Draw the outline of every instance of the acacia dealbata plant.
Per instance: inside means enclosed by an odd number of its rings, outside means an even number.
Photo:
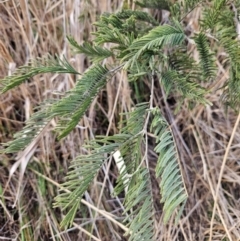
[[[1,92],[3,93],[17,86],[36,75],[47,73],[64,73],[76,75],[77,80],[74,88],[64,94],[62,98],[47,100],[38,107],[23,129],[14,135],[14,139],[5,146],[5,153],[14,153],[25,149],[41,132],[46,125],[54,118],[59,121],[55,129],[58,134],[59,139],[66,137],[77,125],[95,98],[111,79],[120,71],[125,71],[134,93],[134,86],[139,85],[146,79],[151,87],[148,96],[148,101],[140,101],[136,97],[136,102],[130,113],[123,113],[121,127],[116,135],[108,136],[96,136],[90,143],[86,143],[87,155],[82,154],[72,161],[65,181],[55,200],[55,206],[61,208],[67,212],[61,224],[65,227],[71,225],[79,208],[82,197],[103,165],[114,157],[119,169],[119,174],[113,195],[126,194],[123,204],[125,208],[125,222],[128,227],[129,240],[154,240],[154,231],[153,218],[154,212],[148,156],[148,132],[152,133],[155,137],[155,151],[158,156],[155,173],[156,178],[160,178],[160,191],[164,214],[164,222],[168,221],[172,214],[177,214],[176,219],[181,215],[188,196],[184,183],[178,151],[178,146],[170,126],[159,106],[154,106],[153,98],[156,82],[160,85],[165,94],[165,99],[172,93],[179,104],[178,111],[180,111],[182,101],[189,103],[189,109],[197,105],[212,105],[206,97],[212,90],[204,88],[204,84],[216,81],[217,68],[216,61],[218,48],[222,49],[227,53],[223,57],[229,69],[229,78],[223,87],[222,102],[238,111],[240,104],[240,74],[239,15],[237,14],[239,3],[225,0],[215,0],[211,2],[195,0],[175,1],[153,0],[135,1],[135,10],[131,10],[125,2],[121,11],[114,13],[104,13],[95,24],[94,41],[79,44],[70,35],[68,39],[70,44],[77,53],[85,54],[91,61],[92,65],[83,73],[78,73],[65,57],[49,56],[31,61],[25,66],[19,68],[13,75],[1,80]],[[196,7],[201,9],[200,29],[189,37],[185,27],[189,15]],[[158,20],[151,15],[153,11],[163,12],[167,13],[167,18]],[[198,60],[194,59],[192,53],[193,49],[198,52]]]

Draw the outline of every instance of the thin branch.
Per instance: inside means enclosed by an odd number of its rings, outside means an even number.
[[[146,159],[146,164],[147,168],[149,168],[148,155],[148,134],[147,129],[149,121],[150,115],[151,115],[151,111],[153,108],[154,92],[154,72],[152,69],[151,78],[151,86],[150,101],[149,100],[150,104],[150,110],[148,112],[144,127],[144,131],[143,129],[145,136],[145,155],[144,155]]]

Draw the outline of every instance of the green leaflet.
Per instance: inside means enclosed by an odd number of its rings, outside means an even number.
[[[73,46],[76,53],[82,53],[86,55],[95,62],[99,62],[106,58],[113,56],[113,52],[112,51],[102,47],[98,46],[91,45],[90,43],[85,42],[81,45],[80,45],[75,41],[73,37],[67,36],[69,43]]]
[[[158,22],[149,14],[145,12],[140,11],[136,11],[135,9],[135,11],[128,9],[127,10],[123,10],[120,12],[116,13],[116,16],[120,19],[127,19],[131,17],[132,16],[134,16],[135,19],[142,21],[148,22],[156,26],[158,25]]]
[[[61,118],[59,123],[57,127],[60,131],[59,138],[63,138],[64,137],[73,130],[86,111],[89,107],[93,100],[101,89],[105,86],[109,77],[111,73],[108,69],[103,67],[100,65],[95,65],[86,72],[84,73],[83,77],[79,80],[74,88],[70,91],[59,101],[51,107],[51,112],[53,116],[60,116]]]
[[[203,74],[203,80],[206,81],[214,77],[215,75],[216,69],[215,62],[213,57],[213,53],[211,53],[209,45],[207,41],[207,39],[206,35],[201,32],[193,39],[195,40],[200,56],[200,63],[202,68]]]
[[[176,26],[166,25],[156,27],[153,29],[147,34],[140,38],[135,40],[130,46],[127,51],[131,52],[122,59],[127,61],[125,65],[125,68],[131,68],[136,61],[145,53],[150,50],[160,49],[166,46],[170,47],[182,44],[183,41],[185,36],[181,27],[178,23]],[[151,57],[151,52],[149,52],[149,53]]]
[[[150,1],[146,0],[142,0],[140,1],[136,1],[136,5],[137,4],[142,7],[145,8],[150,8],[159,9],[170,10],[170,7],[171,5],[169,1],[161,0],[154,0]]]
[[[189,76],[180,74],[175,70],[169,69],[167,70],[162,72],[161,75],[160,82],[163,86],[167,93],[168,94],[169,94],[170,90],[176,89],[181,95],[182,96],[191,100],[204,104],[210,104],[210,103],[205,97],[207,90],[200,86],[197,82],[193,82]]]
[[[204,12],[204,16],[202,24],[202,26],[206,29],[210,28],[211,29],[215,28],[215,27],[221,16],[222,12],[226,6],[227,0],[214,0],[213,3],[213,7],[211,8],[206,8]]]
[[[48,56],[34,60],[30,61],[26,66],[23,66],[16,70],[14,74],[10,76],[8,76],[4,79],[0,81],[0,86],[1,84],[0,91],[3,93],[21,84],[25,81],[30,79],[30,78],[39,74],[50,73],[68,73],[72,74],[79,75],[79,74],[64,57],[62,61],[58,56],[54,57],[49,55]]]
[[[31,117],[26,123],[25,127],[20,131],[14,134],[14,139],[8,143],[4,144],[6,148],[5,148],[4,152],[7,153],[12,153],[16,152],[21,151],[27,147],[31,142],[39,136],[41,136],[42,132],[47,125],[50,121],[52,117],[51,118],[51,114],[49,111],[49,105],[50,107],[52,101],[50,101],[43,103],[39,108],[38,106],[38,111],[34,113]]]
[[[61,192],[55,199],[54,207],[60,207],[64,210],[68,210],[67,214],[62,221],[61,224],[62,227],[66,227],[72,224],[74,218],[79,207],[81,199],[83,195],[88,188],[92,181],[104,162],[108,157],[102,153],[98,153],[97,151],[89,155],[85,156],[83,155],[78,157],[73,161],[67,176],[67,180],[63,185],[64,189],[70,190],[70,193]],[[112,147],[112,152],[114,149]]]
[[[139,171],[132,176],[132,182],[130,186],[129,191],[126,196],[125,201],[125,205],[126,209],[125,212],[127,212],[134,208],[134,212],[130,216],[131,222],[129,226],[130,232],[130,236],[129,240],[133,241],[144,240],[149,240],[149,241],[153,240],[154,235],[153,222],[152,218],[153,214],[152,199],[152,195],[150,185],[150,178],[148,169],[142,167]],[[128,221],[129,217],[128,218],[124,221]]]
[[[158,144],[155,149],[159,156],[156,168],[156,176],[161,177],[160,186],[161,193],[162,197],[161,200],[164,204],[163,210],[165,211],[164,220],[165,224],[167,222],[173,213],[178,207],[180,204],[185,202],[188,196],[181,175],[179,164],[177,149],[175,145],[171,130],[164,118],[162,116],[159,109],[156,108],[151,111],[154,117],[152,122],[151,127],[157,139],[156,141]]]

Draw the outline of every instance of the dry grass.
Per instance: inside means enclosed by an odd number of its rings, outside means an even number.
[[[73,132],[63,141],[57,143],[54,133],[48,132],[56,125],[52,121],[37,144],[33,143],[30,149],[18,155],[0,155],[0,240],[22,240],[26,241],[49,240],[67,241],[72,240],[128,240],[122,236],[126,227],[121,224],[122,200],[113,199],[109,194],[113,187],[117,171],[111,162],[106,165],[85,197],[82,207],[77,216],[73,227],[64,231],[58,227],[63,215],[61,210],[52,208],[53,199],[57,193],[57,188],[65,176],[70,160],[82,152],[83,141],[90,138],[95,134],[117,133],[117,113],[130,110],[132,105],[131,93],[124,73],[120,73],[106,88],[94,102],[87,114],[79,124],[79,128]],[[174,226],[173,220],[167,225],[163,225],[161,207],[159,203],[159,194],[157,181],[153,180],[156,213],[155,217],[156,235],[158,241],[181,240],[191,241],[216,240],[240,240],[240,173],[239,146],[240,140],[239,117],[230,110],[226,113],[219,100],[221,94],[219,90],[228,76],[228,72],[218,60],[218,78],[214,84],[208,86],[212,90],[209,98],[213,103],[212,107],[196,106],[190,111],[185,102],[179,113],[173,114],[177,104],[172,97],[165,102],[159,86],[154,97],[155,105],[161,106],[172,126],[179,148],[189,195],[187,206],[179,225]],[[30,59],[50,53],[67,56],[79,72],[83,72],[90,63],[81,55],[73,56],[66,42],[66,36],[71,35],[79,42],[91,38],[90,33],[95,28],[92,24],[102,12],[119,10],[122,1],[68,0],[45,0],[39,1],[8,0],[0,2],[0,79],[9,74],[17,67],[24,64]],[[70,75],[47,75],[35,77],[31,82],[24,84],[12,91],[0,96],[0,142],[4,143],[11,139],[13,134],[24,126],[24,122],[33,112],[33,108],[45,99],[50,97],[54,91],[67,91],[74,86],[75,78]],[[196,18],[200,12],[198,8],[190,16],[188,29],[192,31],[198,28]],[[155,153],[151,152],[149,157],[151,161],[151,170],[154,170],[156,159]],[[222,53],[219,49],[219,58]]]

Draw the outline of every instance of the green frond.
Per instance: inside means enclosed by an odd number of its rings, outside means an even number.
[[[127,10],[123,10],[120,12],[116,13],[116,16],[120,19],[127,19],[131,17],[132,16],[134,16],[135,19],[141,21],[147,22],[155,26],[159,25],[159,24],[152,16],[145,12],[141,11],[126,9]]]
[[[230,106],[232,108],[236,111],[239,111],[240,109],[240,66],[235,66],[235,68],[231,66],[230,77],[226,85],[221,98],[223,102],[226,106]]]
[[[224,9],[221,13],[221,15],[219,18],[218,24],[216,27],[216,36],[218,39],[220,44],[224,49],[227,55],[225,61],[225,65],[229,67],[229,77],[228,81],[224,84],[224,90],[221,99],[225,105],[230,107],[239,112],[240,104],[239,86],[240,80],[240,44],[238,38],[238,33],[236,30],[236,24],[239,24],[234,21],[234,14],[232,10],[228,9]]]
[[[148,31],[146,30],[152,29],[152,25],[157,27],[158,22],[151,16],[147,13],[139,11],[135,11],[128,9],[129,10],[124,10],[120,12],[112,14],[103,14],[98,22],[95,23],[97,30],[94,34],[96,37],[93,42],[97,45],[101,45],[105,43],[111,43],[115,44],[114,49],[116,50],[120,50],[120,59],[123,54],[122,50],[123,51],[127,49],[129,45],[133,42],[133,40],[140,36],[144,35]]]
[[[62,184],[63,188],[71,192],[70,193],[62,192],[55,198],[55,202],[54,206],[63,208],[61,210],[68,210],[67,214],[64,218],[61,223],[61,227],[66,227],[72,224],[73,220],[80,205],[81,199],[85,192],[86,192],[97,173],[101,169],[102,165],[109,157],[107,154],[104,146],[97,148],[89,155],[82,155],[78,157],[72,162],[69,170],[67,174],[66,182]],[[108,149],[109,152],[113,152],[116,146],[110,146]]]
[[[204,81],[208,80],[215,76],[216,72],[216,68],[214,58],[213,58],[214,56],[210,49],[210,47],[206,36],[204,33],[200,32],[194,39],[199,53],[200,60],[200,64],[202,68],[202,73]]]
[[[196,7],[201,3],[202,4],[206,1],[204,0],[184,0],[184,4],[183,2],[184,8],[186,10],[190,10],[190,11],[194,9]]]
[[[147,108],[149,107],[149,103],[142,103],[137,105],[132,112],[125,114],[125,116],[129,115],[127,119],[121,123],[124,126],[121,131],[123,135],[127,138],[124,140],[119,148],[119,150],[124,161],[125,166],[118,177],[117,181],[117,185],[114,190],[115,194],[121,193],[124,189],[128,179],[128,176],[134,173],[135,170],[137,169],[141,162],[142,157],[141,150],[141,146],[143,139],[143,133],[142,133],[144,126],[145,118],[146,120]]]
[[[168,25],[162,25],[164,26],[159,26],[151,30],[149,33],[142,37],[138,39],[136,39],[128,49],[130,53],[123,58],[123,60],[128,60],[126,64],[125,63],[125,68],[132,67],[135,62],[146,52],[150,50],[159,50],[164,47],[166,46],[170,47],[178,45],[181,45],[183,41],[185,36],[183,31],[180,26],[181,25],[176,25],[175,27]]]
[[[174,4],[171,5],[170,8],[171,15],[175,17],[173,18],[176,19],[181,22],[187,17],[188,17],[191,12],[195,10],[194,9],[203,5],[206,1],[204,0],[186,0],[182,1],[175,1]]]
[[[170,10],[171,3],[169,2],[171,1],[161,0],[143,0],[139,1],[134,2],[141,7],[144,8],[151,8],[165,10]]]
[[[28,65],[20,67],[21,68],[17,69],[13,75],[9,76],[2,80],[0,80],[0,91],[3,93],[19,85],[25,81],[30,79],[32,77],[39,74],[50,73],[67,73],[79,75],[79,74],[71,65],[65,58],[62,60],[58,57],[53,57],[48,55],[48,56],[41,58],[36,59],[38,60],[33,60],[28,63]]]
[[[7,148],[3,151],[6,153],[12,153],[16,152],[21,151],[27,147],[33,140],[37,138],[37,136],[41,135],[42,132],[51,119],[51,113],[47,111],[50,104],[49,102],[47,103],[48,102],[44,103],[39,107],[38,106],[38,111],[33,114],[30,119],[26,122],[26,126],[20,131],[13,135],[14,140],[11,141],[3,145]]]
[[[164,222],[166,223],[177,208],[181,204],[185,202],[188,196],[186,191],[181,173],[180,163],[178,153],[170,127],[162,116],[159,109],[155,108],[152,112],[154,117],[151,126],[153,130],[156,137],[156,141],[157,145],[155,148],[155,150],[159,155],[156,168],[156,176],[161,178],[160,184],[161,196],[161,200],[164,204],[163,210],[165,211]]]
[[[221,15],[219,15],[218,22],[216,26],[215,25],[216,35],[218,39],[223,39],[227,37],[234,39],[236,38],[238,34],[236,30],[237,19],[234,18],[237,17],[232,9],[228,8],[225,8],[221,10]]]
[[[162,72],[162,79],[160,78],[161,83],[162,83],[167,96],[168,96],[172,90],[172,93],[177,90],[177,86],[176,82],[173,78],[181,78],[187,82],[197,82],[199,81],[199,77],[201,74],[200,69],[196,62],[190,55],[187,51],[186,48],[182,47],[170,52],[167,58],[167,66],[169,66],[168,70]],[[180,87],[181,89],[181,85],[179,85]],[[182,91],[179,92],[182,93]],[[202,94],[201,97],[203,97]],[[173,71],[172,73],[170,72]]]
[[[138,59],[140,60],[131,63],[131,67],[130,65],[128,66],[128,62],[130,64],[130,61],[129,61],[125,64],[125,68],[127,67],[130,67],[127,69],[129,82],[130,82],[138,80],[142,80],[149,77],[149,67],[150,63],[156,64],[154,65],[157,66],[157,59],[163,59],[167,57],[162,54],[164,53],[159,53],[159,51],[147,51]],[[140,86],[136,84],[138,83],[133,83],[136,85],[139,87]],[[156,54],[156,57],[151,55],[153,55]],[[139,82],[138,82],[139,84],[141,83]],[[123,59],[125,58],[124,56]]]
[[[98,137],[87,146],[86,147],[92,149],[91,154],[87,155],[82,155],[76,158],[71,164],[70,169],[67,175],[67,180],[61,185],[66,189],[70,191],[70,193],[62,193],[57,196],[55,206],[59,206],[64,210],[69,210],[62,222],[62,226],[67,226],[71,224],[78,208],[79,207],[81,198],[84,194],[84,193],[88,188],[97,173],[100,169],[103,163],[109,159],[115,151],[119,150],[125,159],[125,152],[133,152],[131,143],[140,137],[143,124],[144,120],[144,114],[148,105],[146,102],[136,107],[132,115],[129,119],[131,133],[128,128],[125,129],[125,133],[119,134],[113,136],[105,137]],[[136,154],[140,155],[140,146],[137,142],[137,145],[135,145],[135,149],[137,149],[138,153],[136,152],[132,155],[135,159],[131,159],[131,162],[125,162],[127,168],[125,172],[133,173],[135,169],[133,169],[140,160],[140,157],[136,160]],[[140,127],[131,129],[133,123],[142,125]],[[124,161],[128,161],[126,158]]]
[[[140,132],[142,131],[146,115],[146,111],[149,106],[149,103],[147,102],[143,102],[145,103],[141,103],[137,104],[132,112],[125,114],[121,114],[124,115],[129,115],[129,117],[124,121],[121,123],[126,126],[124,126],[121,131],[123,133],[129,133],[133,135],[135,135]]]
[[[115,188],[114,189],[114,194],[117,195],[128,188],[130,179],[129,180],[129,175],[133,174],[140,164],[141,162],[142,157],[141,152],[141,145],[143,140],[143,136],[140,133],[133,137],[129,135],[128,139],[125,140],[119,148],[124,164],[119,171],[119,175],[117,179],[117,184]]]
[[[131,221],[128,226],[130,231],[124,235],[130,235],[128,240],[131,241],[147,240],[149,241],[153,240],[154,235],[153,208],[153,204],[150,177],[149,170],[146,168],[142,168],[131,177],[131,183],[129,189],[129,191],[126,196],[124,203],[125,208],[126,208],[124,213],[130,213],[124,221],[127,222]]]
[[[124,35],[122,31],[124,22],[120,19],[114,14],[108,15],[110,14],[105,14],[107,15],[102,15],[99,21],[94,24],[98,27],[98,31],[93,34],[97,37],[93,41],[98,45],[100,45],[106,43],[112,43],[117,44],[120,49],[125,49],[127,46],[129,41],[128,40],[128,34],[124,32]]]
[[[100,66],[102,65],[95,65],[89,69],[84,74],[73,89],[67,93],[65,97],[64,97],[51,107],[51,112],[53,116],[59,116],[61,119],[57,127],[61,132],[58,138],[62,138],[64,137],[75,128],[79,121],[87,110],[93,100],[99,92],[106,84],[108,79],[115,71],[110,71],[105,67]]]
[[[167,94],[176,90],[180,93],[182,97],[187,98],[190,100],[195,101],[199,103],[206,104],[210,104],[210,102],[204,97],[207,92],[206,90],[197,83],[190,79],[192,78],[191,74],[189,79],[187,75],[186,76],[182,76],[184,75],[178,73],[176,70],[169,69],[167,70],[162,72],[160,78],[160,83],[164,88]]]
[[[229,1],[225,0],[214,0],[213,3],[213,7],[211,7],[207,6],[204,12],[203,11],[204,15],[202,22],[202,27],[205,29],[214,29],[218,22],[220,17],[221,17],[222,12],[226,7],[227,9],[226,3]]]
[[[235,38],[237,38],[237,34],[234,28],[233,27],[229,27],[218,31],[217,35],[219,39],[220,43],[224,48],[228,56],[227,58],[229,65],[240,65],[240,46],[239,41]],[[224,27],[223,25],[222,27]]]
[[[141,103],[136,106],[132,112],[126,114],[126,121],[123,122],[124,126],[122,132],[126,139],[118,148],[121,154],[124,164],[117,181],[117,185],[114,190],[116,195],[124,190],[127,191],[124,202],[126,218],[124,221],[128,223],[129,232],[124,235],[130,235],[129,240],[133,241],[144,240],[153,240],[154,233],[153,220],[153,216],[152,195],[150,177],[148,169],[141,166],[142,157],[141,148],[144,136],[143,131],[145,124],[147,112],[150,103]]]
[[[199,80],[199,76],[201,73],[201,71],[198,64],[196,62],[191,55],[191,53],[188,53],[186,47],[179,48],[169,53],[168,58],[167,65],[172,69],[176,70],[179,75],[183,77],[186,77],[190,80],[195,80],[193,81]]]
[[[113,52],[105,48],[98,46],[91,45],[91,44],[86,42],[81,45],[78,44],[75,40],[75,39],[69,36],[67,38],[69,42],[74,48],[76,53],[83,53],[95,62],[99,62],[106,58],[113,56]]]

